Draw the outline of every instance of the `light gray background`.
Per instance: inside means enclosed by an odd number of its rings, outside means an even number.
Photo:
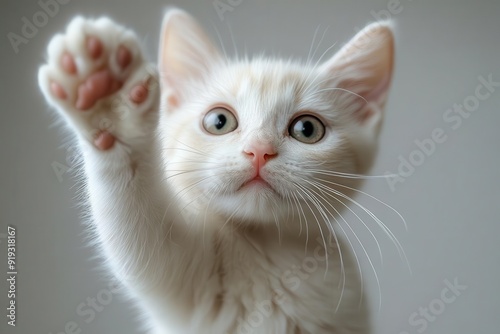
[[[409,317],[421,307],[437,304],[447,279],[467,286],[466,290],[427,326],[424,333],[498,333],[500,244],[499,199],[500,88],[454,131],[442,118],[445,111],[474,93],[479,77],[492,74],[494,80],[500,81],[500,1],[447,1],[401,0],[402,12],[392,16],[397,22],[397,63],[381,141],[381,152],[372,174],[397,171],[400,155],[406,158],[417,148],[413,141],[429,138],[434,129],[443,128],[447,137],[414,173],[392,191],[384,179],[369,181],[363,190],[396,208],[408,222],[407,232],[397,216],[368,197],[357,197],[366,206],[374,210],[393,231],[406,251],[414,274],[408,271],[391,242],[372,221],[366,220],[376,233],[382,248],[385,263],[380,262],[374,242],[352,217],[347,215],[373,259],[381,283],[381,295],[377,291],[376,280],[360,247],[355,246],[362,261],[373,312],[374,333],[386,334],[415,333],[423,327],[410,325]],[[75,309],[89,297],[96,297],[108,284],[92,258],[94,251],[85,246],[83,228],[79,221],[75,183],[68,173],[59,181],[52,167],[54,161],[68,166],[72,153],[60,145],[68,142],[60,130],[51,126],[53,120],[38,90],[36,79],[37,68],[44,61],[45,47],[51,35],[63,29],[72,16],[79,14],[90,16],[108,15],[136,30],[153,61],[156,57],[160,24],[167,3],[163,1],[120,1],[74,0],[60,8],[60,12],[15,54],[6,36],[10,32],[20,33],[23,15],[29,18],[40,9],[36,1],[1,0],[1,44],[0,183],[0,233],[5,233],[7,223],[18,227],[18,328],[7,327],[5,315],[6,295],[4,274],[0,274],[1,333],[61,333],[68,321],[75,321],[85,333],[138,333],[136,318],[130,304],[117,296],[88,324]],[[329,27],[316,57],[333,44],[346,42],[360,27],[375,19],[371,13],[387,9],[388,1],[263,1],[244,0],[230,12],[225,12],[222,22],[210,1],[176,1],[179,5],[197,17],[216,40],[217,28],[227,49],[232,49],[230,26],[239,51],[258,52],[287,56],[306,57],[315,31],[318,25],[320,34]],[[6,272],[5,239],[0,239],[0,272]],[[383,300],[378,311],[379,296]]]

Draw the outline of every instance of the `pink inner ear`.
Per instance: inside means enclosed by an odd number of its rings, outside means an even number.
[[[377,113],[381,113],[385,105],[387,94],[391,80],[390,75],[386,75],[378,85],[372,90],[360,95],[364,97],[366,101],[359,110],[355,112],[356,117],[363,123],[369,119]]]
[[[391,80],[391,75],[387,73],[382,79],[378,85],[371,91],[366,94],[365,99],[369,102],[373,101],[374,102],[379,102],[382,98],[384,101],[387,94]]]
[[[217,49],[203,29],[192,17],[182,10],[176,9],[172,9],[166,14],[163,25],[159,55],[159,65],[162,81],[164,85],[169,87],[178,100],[178,103],[182,103],[183,91],[190,88],[188,84],[191,79],[202,79],[209,71],[213,64],[219,62],[222,58]]]
[[[381,113],[384,107],[391,80],[394,57],[394,46],[393,35],[389,25],[382,23],[375,23],[367,27],[359,33],[330,60],[325,65],[325,70],[332,75],[332,80],[336,86],[350,91],[361,96],[364,100],[354,114],[361,122],[364,122],[376,113]],[[360,101],[354,101],[355,104],[360,103]],[[335,78],[341,78],[339,82]]]

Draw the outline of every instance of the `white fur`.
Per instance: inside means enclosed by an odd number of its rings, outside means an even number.
[[[221,57],[194,21],[184,12],[174,9],[166,17],[160,54],[161,100],[158,86],[150,84],[150,97],[140,109],[114,97],[101,101],[90,111],[83,113],[51,96],[48,82],[57,79],[74,95],[77,83],[94,68],[82,49],[85,35],[90,33],[100,37],[109,51],[124,42],[133,52],[135,59],[126,88],[147,76],[157,76],[147,68],[134,34],[107,19],[94,21],[77,18],[71,23],[66,34],[56,36],[50,44],[48,64],[40,69],[39,82],[44,95],[76,132],[82,147],[88,195],[95,231],[111,269],[146,313],[154,334],[179,333],[260,333],[277,334],[368,333],[367,307],[359,303],[363,293],[356,264],[351,258],[349,251],[333,233],[335,218],[344,207],[337,192],[350,196],[349,187],[359,187],[357,180],[318,173],[318,169],[348,173],[365,173],[373,160],[386,89],[374,99],[363,101],[365,90],[343,85],[345,79],[371,77],[370,68],[356,71],[356,67],[336,67],[337,62],[320,66],[262,58],[230,61]],[[274,189],[237,189],[252,175],[252,164],[242,153],[244,145],[256,141],[270,142],[278,149],[278,155],[262,168],[262,175]],[[302,144],[286,134],[289,123],[299,113],[305,111],[316,114],[326,125],[326,136],[316,144]],[[239,128],[224,136],[209,135],[202,130],[201,117],[214,105],[228,105],[237,113]],[[92,143],[92,136],[103,117],[111,121],[111,131],[119,140],[110,151],[99,151]],[[75,53],[81,77],[69,78],[59,67],[58,60],[64,49]],[[371,109],[372,115],[362,122],[355,114],[366,109]],[[322,188],[315,188],[309,182],[319,180]],[[329,182],[343,182],[334,188]],[[366,57],[374,54],[366,49]]]

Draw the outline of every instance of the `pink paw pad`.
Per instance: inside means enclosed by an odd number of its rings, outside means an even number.
[[[70,53],[66,52],[62,54],[61,61],[61,65],[64,71],[68,73],[69,74],[76,74],[77,72],[77,67],[75,61],[73,57]]]
[[[121,69],[124,69],[131,63],[132,59],[132,55],[129,49],[122,45],[120,45],[117,52],[116,56],[116,60]]]
[[[108,68],[91,74],[78,88],[78,97],[76,103],[76,108],[82,110],[86,110],[94,106],[97,101],[118,91],[121,87],[121,83],[115,79]]]
[[[102,131],[95,137],[94,141],[94,145],[101,150],[105,151],[113,147],[115,141],[115,137],[113,135],[106,131]]]
[[[92,59],[97,59],[102,55],[104,48],[102,43],[98,38],[91,36],[87,38],[86,43],[87,50]]]
[[[50,85],[50,89],[52,94],[58,98],[64,100],[67,98],[67,95],[65,91],[60,84],[59,84],[55,82],[51,82]]]
[[[76,104],[76,108],[83,111],[87,110],[93,107],[97,101],[105,97],[112,95],[120,89],[123,83],[115,78],[109,69],[105,68],[90,75],[84,82],[79,85],[77,95]],[[97,37],[89,36],[86,41],[86,46],[90,56],[94,59],[101,57],[104,51],[104,47],[101,41]],[[129,66],[132,61],[132,52],[121,44],[118,49],[116,55],[116,60],[119,66],[122,70]],[[134,96],[141,102],[145,99],[144,92],[137,92]]]
[[[147,88],[146,83],[142,83],[136,86],[135,86],[131,89],[129,93],[129,97],[132,102],[136,104],[139,104],[143,102],[147,99],[149,92]]]

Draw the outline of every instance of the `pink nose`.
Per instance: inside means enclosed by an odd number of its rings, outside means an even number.
[[[255,166],[258,172],[262,166],[264,166],[267,161],[277,156],[277,153],[275,148],[272,144],[268,143],[253,143],[244,149],[244,153],[252,159]]]

